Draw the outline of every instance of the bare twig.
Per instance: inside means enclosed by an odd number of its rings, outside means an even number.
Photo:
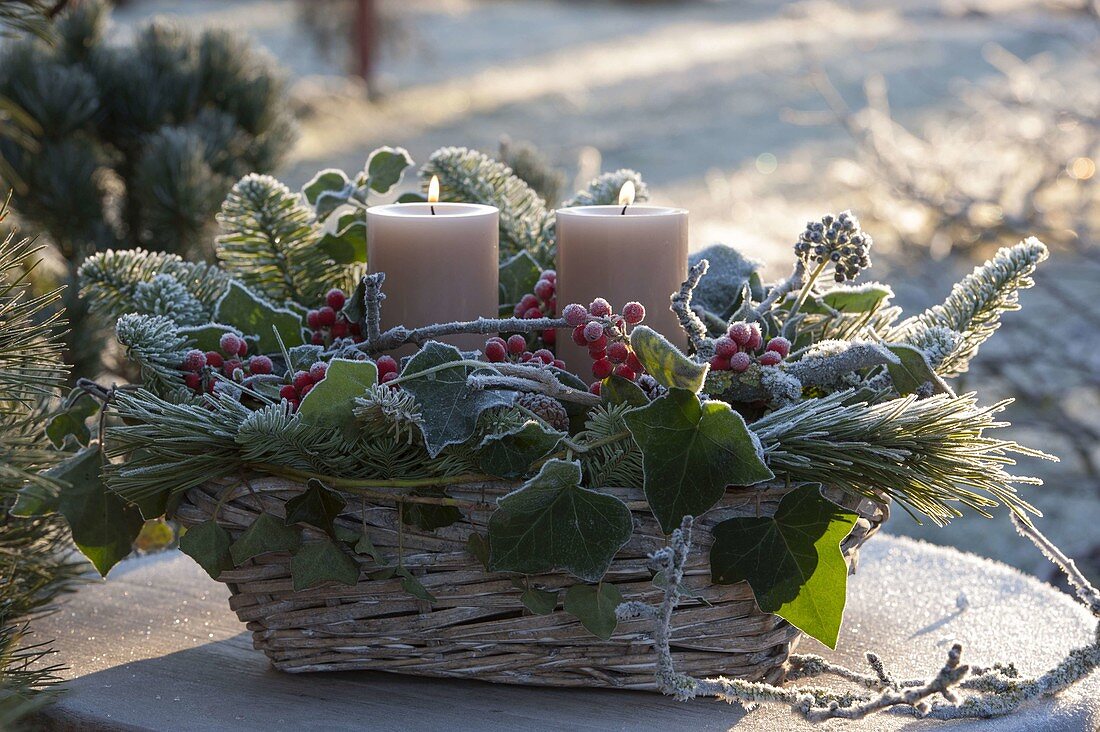
[[[707,328],[692,309],[691,304],[694,289],[698,286],[700,279],[705,275],[709,268],[709,260],[703,259],[690,267],[686,279],[681,285],[679,291],[671,296],[671,309],[676,315],[681,327],[687,335],[693,351],[702,355],[708,350]]]

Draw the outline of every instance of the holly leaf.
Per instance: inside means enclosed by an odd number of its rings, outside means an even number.
[[[412,356],[402,373],[401,387],[412,394],[424,408],[423,418],[420,424],[429,456],[434,458],[448,445],[463,443],[474,434],[480,414],[488,408],[510,405],[514,399],[514,393],[472,388],[467,384],[467,378],[475,369],[462,363],[462,355],[456,347],[430,340],[422,349]]]
[[[600,395],[603,400],[613,405],[627,404],[631,406],[638,407],[647,405],[650,400],[642,389],[634,382],[617,375],[612,375],[603,380],[600,390]]]
[[[68,437],[72,436],[80,446],[87,447],[91,438],[91,433],[85,421],[99,412],[99,402],[89,394],[79,389],[74,389],[64,401],[60,410],[52,415],[47,423],[45,431],[52,444],[59,449],[64,446]]]
[[[623,414],[627,426],[643,454],[644,491],[651,509],[666,534],[678,527],[685,515],[699,516],[715,505],[729,485],[751,485],[775,477],[764,462],[760,443],[746,427],[743,418],[726,403],[718,401],[701,401],[692,391],[673,387],[668,393],[654,400],[644,407]]]
[[[230,550],[231,538],[227,531],[211,519],[188,529],[179,540],[179,548],[198,563],[214,580],[223,572],[235,567]]]
[[[286,502],[285,525],[303,524],[315,527],[335,538],[333,523],[346,506],[346,501],[336,493],[328,489],[318,479],[310,479],[307,484],[307,490]]]
[[[519,427],[505,433],[489,435],[484,438],[479,447],[478,457],[481,470],[491,475],[509,479],[518,478],[530,472],[533,464],[554,451],[564,435],[534,420],[530,420]]]
[[[727,519],[713,529],[714,541],[710,555],[712,581],[719,585],[748,581],[761,611],[776,614],[831,648],[835,648],[844,610],[848,569],[839,545],[859,518],[857,514],[842,508],[821,496],[819,484],[807,484],[793,490],[782,498],[774,517],[750,517]]]
[[[937,394],[944,393],[953,394],[952,390],[932,368],[928,362],[926,356],[920,349],[904,344],[886,344],[886,348],[898,358],[898,363],[887,363],[887,368],[897,392],[903,396],[917,392],[927,383],[931,385],[932,393]]]
[[[291,560],[291,573],[294,591],[301,591],[328,582],[335,582],[346,585],[356,585],[359,577],[359,564],[344,552],[334,541],[326,539],[321,541],[302,544]]]
[[[618,498],[582,488],[580,484],[582,472],[579,462],[554,459],[545,463],[539,472],[519,489],[499,499],[498,508],[491,516],[488,529],[491,570],[536,574],[561,568],[584,581],[598,581],[604,575],[617,551],[630,539],[633,527],[630,511]]]
[[[264,512],[259,514],[253,522],[230,547],[231,556],[235,565],[240,566],[247,560],[265,553],[278,552],[295,552],[301,544],[301,532],[294,527],[287,526],[285,522],[272,514]]]
[[[708,369],[708,365],[697,363],[685,355],[658,332],[646,326],[636,326],[630,334],[631,345],[639,360],[648,372],[662,385],[668,388],[677,387],[697,392],[702,388]]]
[[[602,640],[610,639],[617,625],[616,608],[625,600],[616,586],[608,583],[602,583],[598,585],[574,585],[568,588],[565,594],[564,609],[575,616],[587,630]]]
[[[404,148],[384,146],[376,149],[370,154],[365,167],[368,185],[374,191],[381,194],[388,193],[399,183],[406,169],[413,164],[412,158]]]
[[[352,422],[354,418],[352,411],[355,398],[363,395],[369,388],[377,383],[377,367],[372,361],[359,361],[341,358],[334,358],[329,362],[324,379],[316,383],[301,402],[298,412],[303,421],[312,424],[323,424],[342,427]]]
[[[812,298],[807,300],[801,308],[801,312],[817,314],[828,314],[830,309],[845,313],[863,313],[873,311],[882,304],[888,301],[895,295],[889,286],[878,283],[867,283],[862,285],[850,286],[838,286],[816,299]]]
[[[116,563],[130,554],[134,541],[140,533],[144,520],[136,508],[108,489],[101,477],[102,455],[99,446],[95,445],[81,450],[66,461],[46,472],[45,476],[61,484],[56,510],[63,515],[70,527],[74,543],[104,577]]]
[[[408,569],[403,566],[398,566],[395,571],[395,574],[402,577],[401,584],[403,589],[411,595],[419,599],[433,603],[437,600],[424,586]]]
[[[362,208],[346,205],[332,212],[325,221],[322,230],[322,237],[316,245],[323,251],[337,264],[367,263],[367,227]]]
[[[558,600],[558,592],[533,588],[527,588],[521,593],[520,598],[521,603],[534,614],[539,615],[546,615],[551,613],[556,609]]]
[[[204,324],[206,325],[179,327],[178,333],[187,339],[191,347],[204,351],[214,351],[220,353],[220,339],[226,333],[232,333],[240,337],[245,336],[241,331],[228,325],[216,323]]]
[[[431,531],[449,526],[461,520],[464,516],[457,507],[453,506],[427,504],[411,502],[404,504],[401,511],[403,524],[414,526],[425,531]],[[441,498],[446,496],[442,489],[428,489],[422,488],[412,491],[410,495]]]
[[[539,279],[542,269],[538,263],[526,250],[522,250],[502,263],[499,268],[499,295],[500,313],[502,317],[509,317],[513,315],[515,306],[526,293],[530,293]]]
[[[257,339],[257,349],[259,353],[276,353],[280,350],[278,340],[275,336],[273,330],[277,331],[284,344],[295,345],[302,343],[302,320],[299,315],[289,309],[276,307],[264,299],[253,293],[238,281],[232,280],[224,295],[219,299],[215,307],[215,318],[218,322],[230,325],[249,335],[255,335]]]

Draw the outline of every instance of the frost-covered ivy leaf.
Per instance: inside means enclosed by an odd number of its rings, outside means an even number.
[[[807,484],[793,490],[783,497],[774,517],[750,517],[729,519],[718,524],[713,530],[714,540],[710,555],[712,581],[719,584],[731,584],[747,580],[762,611],[779,615],[804,632],[835,649],[845,603],[848,569],[839,545],[850,531],[859,516],[821,497],[819,484]]]
[[[204,351],[214,351],[220,353],[220,339],[226,333],[232,333],[240,337],[246,335],[238,329],[225,324],[212,323],[204,325],[180,327],[178,331],[180,335],[187,339],[190,347]]]
[[[478,452],[479,466],[485,473],[504,478],[518,478],[530,472],[532,464],[554,451],[564,434],[549,428],[539,422],[532,420],[508,432],[486,436],[481,442]]]
[[[362,208],[350,205],[344,205],[332,212],[325,221],[322,230],[322,237],[316,245],[338,264],[365,263],[367,259],[367,229],[365,215]]]
[[[334,541],[326,539],[321,541],[302,544],[291,560],[291,573],[294,591],[301,591],[328,582],[335,582],[347,585],[356,585],[359,575],[359,566],[356,561],[346,554]]]
[[[64,401],[61,408],[48,419],[45,431],[52,444],[59,449],[63,447],[68,437],[72,436],[82,447],[87,447],[91,437],[91,433],[86,423],[87,419],[99,412],[99,402],[89,394],[76,388]]]
[[[405,567],[400,566],[396,568],[395,574],[402,577],[401,583],[404,590],[411,595],[419,599],[433,603],[437,600],[416,577]]]
[[[609,583],[602,583],[598,585],[573,585],[565,592],[564,609],[575,616],[587,630],[602,640],[610,639],[617,625],[616,608],[625,600],[617,587]]]
[[[546,615],[552,613],[556,608],[557,604],[558,592],[533,588],[527,588],[521,593],[520,598],[521,603],[529,610],[536,615]]]
[[[235,564],[239,566],[249,559],[269,552],[293,552],[301,545],[301,531],[295,527],[286,525],[284,521],[271,514],[264,512],[259,514],[253,522],[230,547],[231,556]]]
[[[401,509],[402,520],[405,524],[413,526],[425,531],[433,531],[440,528],[444,528],[460,521],[464,516],[456,506],[427,504],[414,502],[406,502]],[[419,488],[409,494],[414,496],[439,498],[446,497],[443,489]]]
[[[870,312],[880,305],[890,300],[895,294],[889,286],[878,283],[867,283],[862,285],[844,286],[838,286],[823,295],[820,299],[823,304],[834,310],[846,313],[861,313]],[[811,298],[806,301],[801,308],[802,312],[814,314],[825,314],[829,311]]]
[[[230,550],[231,538],[227,531],[212,519],[199,524],[187,530],[180,539],[179,548],[198,563],[214,580],[224,571],[233,569],[234,563]]]
[[[95,445],[81,450],[64,462],[46,472],[46,476],[61,483],[57,508],[69,524],[74,542],[103,577],[118,562],[130,554],[133,542],[139,534],[144,523],[139,511],[107,488],[101,477],[102,455],[99,446]]]
[[[694,393],[685,389],[674,388],[647,406],[624,414],[628,428],[643,454],[644,490],[651,509],[664,531],[670,533],[679,526],[685,515],[699,516],[715,505],[729,485],[751,485],[775,477],[764,462],[760,445],[747,428],[742,417],[727,404],[719,401],[701,402]]]
[[[535,574],[561,568],[584,581],[597,582],[605,573],[617,551],[629,540],[633,527],[630,511],[618,498],[580,487],[581,468],[579,463],[554,459],[545,463],[539,472],[519,489],[498,500],[499,507],[489,519],[490,570]]]
[[[923,352],[915,347],[903,344],[886,344],[886,348],[899,359],[899,363],[887,363],[887,368],[897,392],[903,396],[917,392],[927,383],[931,385],[932,393],[937,394],[944,393],[951,394],[952,390],[935,372],[929,364]]]
[[[692,294],[692,301],[719,316],[732,312],[743,295],[743,289],[762,264],[744,257],[737,249],[721,244],[716,244],[689,256],[689,265],[694,265],[703,259],[708,260],[709,267]]]
[[[488,408],[511,405],[515,393],[483,389],[474,389],[467,385],[467,378],[475,369],[461,363],[463,359],[459,350],[451,345],[430,341],[408,361],[402,373],[401,385],[425,407],[420,425],[429,454],[434,459],[447,445],[463,443],[474,434],[480,414]]]
[[[277,353],[280,347],[272,329],[277,330],[284,344],[288,346],[300,345],[303,341],[302,319],[291,310],[277,307],[253,293],[238,281],[232,280],[226,292],[215,306],[215,318],[217,322],[233,326],[247,335],[255,335],[258,341],[258,353]]]
[[[406,169],[413,164],[412,158],[404,148],[384,146],[376,149],[371,153],[365,167],[368,185],[374,191],[381,194],[388,193],[399,183]]]
[[[354,399],[363,395],[369,388],[377,383],[377,368],[374,362],[335,358],[329,362],[324,379],[316,383],[301,402],[298,413],[303,421],[312,424],[324,424],[343,427],[355,420],[352,411],[355,403]]]
[[[343,171],[335,168],[329,168],[320,171],[314,175],[312,179],[303,186],[302,193],[310,205],[316,207],[323,193],[343,192],[352,182]],[[320,213],[317,218],[325,218]]]
[[[630,342],[639,360],[648,372],[662,385],[668,388],[678,387],[697,392],[702,388],[708,369],[707,364],[698,364],[684,354],[659,333],[645,326],[637,326],[631,333]]]
[[[617,375],[612,375],[603,380],[600,390],[600,395],[603,400],[613,405],[627,404],[635,407],[646,406],[650,400],[642,389],[634,382]]]
[[[308,371],[313,364],[322,359],[321,356],[324,351],[323,347],[309,344],[292,347],[288,349],[288,355],[290,359],[289,370],[292,373],[298,371]]]
[[[315,527],[335,538],[333,523],[347,504],[341,496],[325,487],[319,480],[310,479],[307,484],[307,490],[286,502],[286,525],[303,524]]]
[[[504,317],[513,317],[515,306],[525,294],[530,293],[539,279],[542,269],[538,262],[524,249],[508,259],[499,266],[499,293],[500,315]]]

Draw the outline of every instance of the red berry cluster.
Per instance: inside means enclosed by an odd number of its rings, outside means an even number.
[[[184,381],[188,388],[197,393],[212,392],[215,380],[207,377],[214,372],[218,372],[233,380],[240,380],[250,375],[271,374],[274,367],[271,359],[264,355],[255,355],[246,359],[248,348],[245,340],[232,333],[225,333],[218,342],[222,353],[215,351],[204,352],[197,349],[192,349],[186,352],[180,369],[185,372]]]
[[[791,345],[787,339],[782,337],[774,337],[764,344],[759,324],[739,321],[729,325],[726,335],[715,340],[715,356],[710,360],[711,370],[724,371],[744,372],[755,362],[762,366],[776,366],[789,354]]]
[[[384,355],[377,358],[376,364],[379,383],[386,384],[392,381],[398,377],[399,367],[395,359],[388,355]],[[397,384],[393,388],[400,388]]]
[[[519,334],[513,334],[506,340],[498,336],[488,339],[485,344],[484,351],[486,359],[491,362],[498,363],[507,361],[525,363],[533,361],[538,361],[546,365],[552,365],[562,369],[566,365],[549,350],[545,348],[538,349],[533,352],[529,350],[526,338]]]
[[[556,312],[556,270],[544,270],[533,288],[532,292],[524,295],[513,311],[516,318],[531,319],[554,316]],[[553,347],[556,341],[556,331],[551,328],[542,331],[539,335],[543,345]]]
[[[566,305],[562,314],[567,324],[573,327],[572,340],[577,345],[587,347],[592,361],[592,374],[597,380],[589,388],[598,395],[601,381],[613,374],[634,381],[644,373],[644,368],[629,344],[627,337],[627,327],[639,324],[645,318],[645,308],[638,302],[627,303],[620,314],[616,314],[607,300],[598,297],[587,308],[577,303]]]
[[[314,386],[325,378],[327,371],[327,363],[317,360],[307,371],[301,370],[294,373],[291,379],[291,383],[283,385],[280,389],[279,394],[280,398],[287,400],[291,404],[292,411],[297,409],[302,399],[312,390]]]
[[[360,323],[349,321],[342,311],[347,299],[347,294],[337,288],[333,288],[325,296],[326,305],[307,312],[307,325],[312,330],[311,341],[312,345],[330,346],[334,340],[349,337],[356,343],[363,341]]]

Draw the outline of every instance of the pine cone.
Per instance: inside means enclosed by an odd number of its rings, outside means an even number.
[[[567,430],[569,426],[569,419],[565,408],[555,399],[547,395],[532,393],[523,393],[516,399],[516,404],[533,412],[554,428],[563,431]]]
[[[643,374],[637,379],[636,383],[648,397],[651,400],[657,399],[668,392],[668,389],[658,383],[655,378],[648,374]]]

